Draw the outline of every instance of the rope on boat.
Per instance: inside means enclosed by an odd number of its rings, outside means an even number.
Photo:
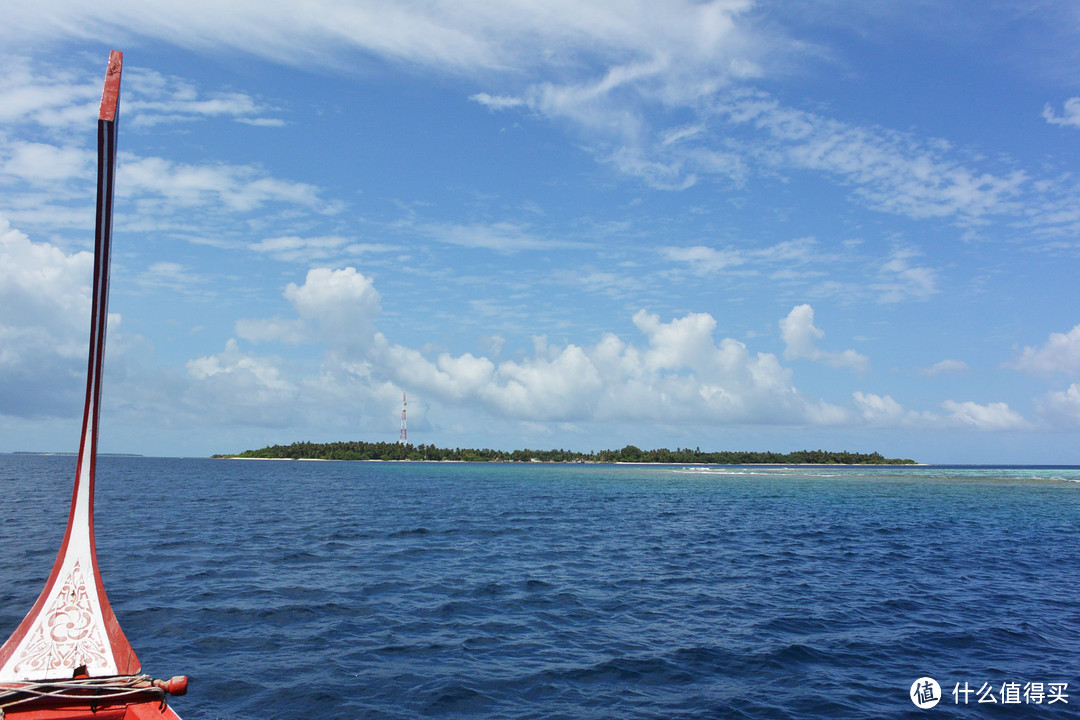
[[[0,720],[4,718],[5,711],[26,704],[69,704],[73,703],[90,704],[92,708],[139,697],[145,701],[153,699],[160,703],[161,709],[165,707],[168,690],[164,681],[156,681],[149,675],[117,676],[4,684],[0,684]]]

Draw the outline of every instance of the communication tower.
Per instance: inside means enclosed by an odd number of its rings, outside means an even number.
[[[403,445],[407,443],[407,433],[406,410],[407,406],[406,395],[404,391],[403,394],[401,420],[399,439],[399,443]]]

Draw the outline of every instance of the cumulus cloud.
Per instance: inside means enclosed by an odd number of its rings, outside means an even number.
[[[849,368],[859,371],[865,371],[869,366],[869,359],[851,349],[840,352],[831,352],[822,350],[816,346],[816,341],[824,337],[825,333],[814,325],[814,310],[809,304],[797,305],[779,324],[783,339],[786,345],[785,358],[790,360],[802,358],[823,363],[836,368]]]
[[[194,381],[185,389],[184,401],[187,406],[203,412],[212,411],[218,421],[237,422],[260,426],[282,426],[294,420],[293,411],[302,404],[300,388],[286,378],[275,359],[243,353],[235,340],[230,339],[221,353],[195,358],[186,363],[188,375]]]
[[[315,268],[309,270],[303,284],[289,283],[282,294],[296,312],[298,318],[244,319],[237,322],[236,331],[241,338],[254,342],[280,341],[290,343],[318,341],[333,349],[350,353],[361,353],[370,346],[376,332],[375,321],[381,310],[381,299],[371,280],[350,266],[343,269]]]
[[[941,404],[946,414],[908,410],[888,395],[883,396],[870,393],[854,392],[853,398],[864,420],[871,425],[889,427],[904,427],[924,429],[945,428],[969,428],[984,431],[997,431],[1031,429],[1032,424],[1002,402],[983,404],[972,402],[958,402],[950,400]]]
[[[446,404],[478,407],[497,416],[526,421],[696,421],[762,423],[833,424],[849,419],[844,409],[805,397],[792,386],[791,373],[770,353],[752,353],[743,343],[730,338],[716,339],[717,320],[707,313],[693,313],[665,322],[657,315],[639,311],[632,320],[647,342],[641,347],[608,333],[593,346],[552,345],[537,337],[532,356],[498,362],[468,353],[456,356],[444,352],[431,359],[418,350],[390,342],[376,327],[380,298],[371,281],[353,268],[335,269],[311,269],[302,285],[290,284],[284,294],[298,317],[243,321],[237,325],[237,335],[251,341],[321,342],[328,348],[330,365],[374,380],[382,379]],[[193,377],[200,380],[217,376],[232,368],[262,378],[233,344],[222,357],[204,358],[188,367]]]
[[[93,267],[93,255],[87,252],[67,253],[49,243],[34,243],[0,214],[0,325],[0,414],[28,417],[74,413],[81,399],[78,378],[84,378],[90,307],[90,283]]]
[[[974,402],[958,402],[950,400],[943,403],[942,407],[949,413],[949,418],[955,423],[962,426],[972,427],[979,430],[1002,430],[1029,429],[1031,424],[1006,404],[1002,402],[990,403],[982,405]]]
[[[1052,333],[1046,343],[1040,347],[1025,347],[1018,359],[1006,366],[1019,370],[1036,374],[1047,375],[1058,373],[1073,375],[1080,373],[1080,323],[1066,333]]]
[[[856,406],[864,421],[873,426],[890,427],[903,427],[928,428],[939,427],[943,425],[942,418],[932,413],[915,411],[906,409],[889,395],[880,395],[855,391],[853,397]]]
[[[1073,383],[1065,391],[1052,391],[1037,400],[1036,407],[1039,413],[1052,423],[1070,426],[1080,426],[1080,384]]]
[[[633,321],[647,338],[647,347],[638,347],[608,333],[591,348],[572,345],[552,347],[540,342],[533,358],[497,363],[467,354],[456,358],[446,353],[431,361],[414,350],[391,344],[379,334],[371,359],[400,384],[416,388],[445,402],[478,402],[492,413],[522,420],[570,420],[682,422],[699,421],[827,424],[841,422],[847,414],[840,408],[801,396],[791,384],[790,371],[782,367],[773,354],[751,354],[744,344],[729,338],[714,340],[715,320],[707,314],[692,314],[664,323],[658,316],[639,311]]]

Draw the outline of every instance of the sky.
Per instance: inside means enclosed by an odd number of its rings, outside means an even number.
[[[1080,463],[1080,5],[1052,2],[797,0],[502,0],[213,0],[44,0],[7,7],[0,31],[0,420],[0,452],[77,449],[89,327],[97,108],[109,49],[123,50],[110,313],[99,450],[165,456],[204,456],[297,441],[397,441],[405,392],[410,442],[448,447],[605,449],[623,446],[788,451],[806,448],[882,453],[929,463]]]

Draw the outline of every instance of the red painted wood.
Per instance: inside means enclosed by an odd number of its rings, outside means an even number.
[[[113,50],[110,54],[103,94],[100,107],[99,120],[110,121],[115,121],[118,110],[122,64],[122,55],[120,51]]]
[[[59,708],[43,708],[20,710],[13,709],[6,712],[3,720],[181,720],[169,705],[162,708],[160,702],[149,702],[112,706],[91,710],[90,705]]]

